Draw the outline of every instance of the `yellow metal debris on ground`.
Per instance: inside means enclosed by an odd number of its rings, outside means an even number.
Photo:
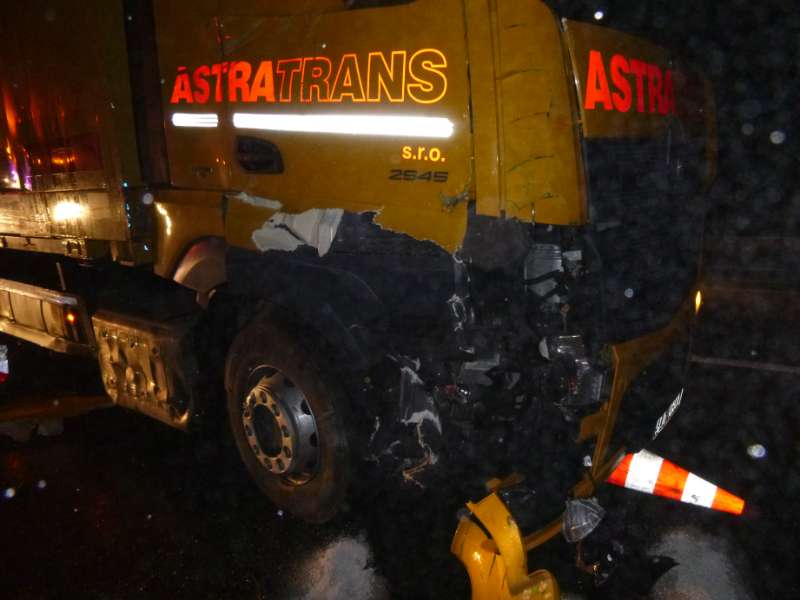
[[[465,566],[470,578],[473,600],[499,600],[514,599],[537,600],[557,600],[561,597],[558,583],[552,574],[545,570],[538,570],[532,573],[528,573],[527,558],[519,528],[503,502],[495,492],[478,502],[467,504],[475,520],[469,517],[462,517],[452,542],[451,550]]]

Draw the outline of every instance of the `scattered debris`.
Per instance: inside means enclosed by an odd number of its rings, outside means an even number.
[[[562,525],[562,532],[566,540],[571,543],[575,543],[584,539],[594,531],[605,516],[605,511],[599,503],[596,498],[582,498],[580,499],[571,499],[566,502],[566,508]]]
[[[424,409],[414,413],[406,419],[401,420],[401,423],[407,425],[412,424],[417,425],[418,431],[420,425],[426,421],[431,422],[438,432],[442,434],[442,428],[439,416],[430,409]]]
[[[380,417],[376,416],[373,430],[370,436],[368,444],[370,447],[373,444],[375,437],[380,429],[381,424]]]

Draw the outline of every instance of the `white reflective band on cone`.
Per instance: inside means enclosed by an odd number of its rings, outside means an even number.
[[[643,450],[633,455],[633,456],[625,483],[625,487],[650,494],[655,488],[663,462],[663,458]]]
[[[712,506],[718,489],[716,485],[710,483],[695,475],[690,473],[687,478],[681,499],[682,502],[688,503],[709,508]]]
[[[447,118],[435,117],[372,115],[304,114],[235,113],[232,118],[235,128],[275,131],[397,137],[424,138],[450,138],[454,133],[454,123]]]
[[[219,116],[215,113],[173,113],[171,120],[173,125],[177,127],[188,127],[211,128],[217,128],[219,123]]]
[[[745,507],[744,500],[672,463],[644,450],[635,454],[629,453],[618,464],[606,480],[611,484],[704,507],[741,516]]]

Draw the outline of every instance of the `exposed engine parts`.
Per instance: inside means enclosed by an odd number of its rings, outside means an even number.
[[[570,486],[588,467],[584,458],[593,454],[587,443],[577,444],[580,419],[598,408],[607,396],[609,366],[587,339],[573,315],[585,310],[575,292],[577,280],[587,273],[576,232],[532,226],[518,227],[509,238],[528,238],[528,244],[509,244],[503,261],[498,260],[494,268],[481,268],[470,260],[469,254],[453,256],[454,291],[445,308],[451,326],[439,348],[417,358],[393,353],[386,362],[392,384],[373,424],[367,451],[368,460],[410,485],[424,487],[437,476],[437,471],[452,473],[461,464],[478,465],[477,473],[463,485],[477,486],[490,477],[517,472],[534,485],[507,494],[506,502],[516,519],[530,524],[562,511]]]
[[[567,335],[541,339],[539,346],[540,354],[553,365],[551,373],[551,381],[563,394],[559,404],[566,418],[571,420],[582,407],[595,406],[602,400],[605,378],[605,372],[591,363],[587,356],[583,338],[579,335]]]

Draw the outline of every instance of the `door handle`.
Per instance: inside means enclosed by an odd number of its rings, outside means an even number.
[[[248,136],[236,136],[236,157],[242,169],[250,173],[269,174],[278,174],[283,173],[284,169],[281,152],[275,144],[267,140]]]

